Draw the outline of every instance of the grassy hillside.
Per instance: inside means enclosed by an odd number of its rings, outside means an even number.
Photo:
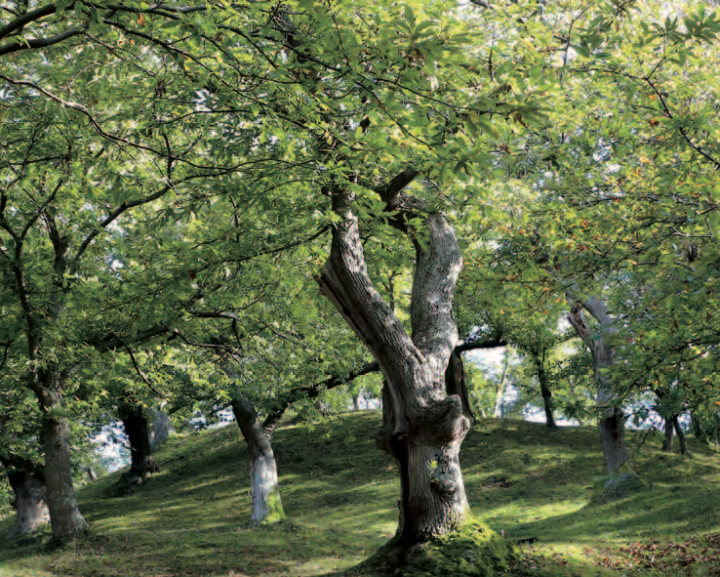
[[[374,446],[373,437],[381,415],[367,412],[335,417],[326,422],[285,427],[277,432],[275,446],[288,522],[276,528],[251,529],[246,451],[235,426],[169,439],[158,456],[162,472],[127,496],[117,494],[118,475],[108,476],[79,490],[81,508],[93,527],[89,539],[51,552],[44,547],[50,533],[0,544],[0,577],[47,576],[263,577],[281,575],[314,576],[354,566],[392,536],[396,523],[398,482],[391,460]],[[525,557],[518,563],[514,575],[611,576],[720,576],[720,457],[714,448],[695,446],[692,460],[658,452],[659,437],[630,436],[639,473],[649,488],[613,502],[597,494],[602,471],[597,431],[589,428],[548,431],[542,425],[523,422],[486,420],[472,430],[463,446],[462,459],[467,490],[474,513],[510,539],[531,542],[521,545]],[[9,531],[12,519],[0,520],[0,535]]]

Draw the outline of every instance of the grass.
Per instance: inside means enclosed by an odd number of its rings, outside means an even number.
[[[388,540],[396,529],[398,481],[391,459],[375,447],[373,436],[381,421],[378,412],[364,412],[333,417],[325,422],[284,427],[276,433],[275,447],[283,501],[288,520],[280,526],[252,528],[246,451],[235,426],[169,439],[158,456],[161,472],[129,495],[120,496],[114,488],[119,475],[110,475],[78,490],[81,508],[92,529],[88,539],[52,551],[46,548],[48,528],[34,536],[0,543],[0,577],[82,576],[227,577],[314,576],[340,571],[356,565]],[[691,444],[693,459],[659,453],[660,436],[647,438],[641,450],[636,448],[645,434],[629,435],[637,470],[648,489],[614,501],[598,498],[597,487],[603,475],[597,430],[588,428],[548,431],[542,425],[517,421],[486,420],[470,432],[461,453],[467,492],[475,516],[506,537],[532,544],[521,546],[525,554],[515,567],[514,575],[609,577],[720,576],[720,458],[715,448]],[[0,520],[0,534],[8,532],[13,519]]]

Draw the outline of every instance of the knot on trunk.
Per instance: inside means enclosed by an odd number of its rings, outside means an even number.
[[[419,415],[414,424],[420,436],[436,443],[446,444],[453,441],[462,440],[470,427],[470,420],[464,415],[462,400],[458,395],[451,395],[442,400],[429,406]]]
[[[461,487],[458,480],[462,478],[460,475],[459,464],[456,460],[449,459],[447,455],[438,456],[438,458],[431,465],[430,484],[436,494],[441,498],[447,498],[453,496]]]

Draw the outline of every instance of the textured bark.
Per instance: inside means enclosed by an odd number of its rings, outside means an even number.
[[[604,373],[605,369],[611,367],[613,362],[613,351],[606,343],[606,338],[616,333],[616,329],[604,303],[593,297],[588,297],[581,302],[574,302],[568,319],[578,335],[590,349],[593,361],[594,377],[597,387],[597,405],[604,411],[600,421],[600,430],[604,457],[607,473],[612,480],[618,476],[623,465],[632,471],[633,466],[630,460],[624,436],[624,416],[621,410],[615,406],[617,396],[608,378]],[[598,322],[601,328],[594,334],[585,319],[583,309],[587,310]]]
[[[59,375],[43,375],[44,387],[35,389],[43,411],[42,430],[42,444],[45,455],[45,463],[44,474],[46,486],[46,499],[50,514],[53,541],[62,541],[82,536],[88,527],[79,509],[74,491],[71,464],[70,424],[67,418],[58,414],[62,401],[62,393],[58,385]]]
[[[143,406],[137,403],[129,402],[122,402],[119,407],[119,415],[123,423],[124,429],[129,441],[131,454],[131,465],[129,473],[130,483],[138,483],[148,479],[151,475],[159,470],[152,454],[150,438],[150,429],[146,412]]]
[[[445,374],[446,392],[448,396],[456,395],[461,399],[463,406],[463,413],[474,425],[477,420],[471,409],[465,376],[464,365],[462,359],[461,354],[454,350],[450,358]]]
[[[281,500],[275,459],[271,444],[272,430],[268,431],[261,426],[254,407],[246,398],[232,401],[232,409],[248,449],[250,464],[252,511],[251,523],[256,524],[269,524],[281,521],[285,518]]]
[[[400,517],[395,541],[406,544],[421,542],[452,531],[465,517],[469,509],[458,458],[460,445],[471,425],[461,394],[446,395],[445,373],[458,337],[452,313],[452,297],[463,261],[452,229],[443,214],[423,215],[426,235],[421,240],[415,239],[416,263],[410,312],[412,339],[373,285],[368,276],[356,218],[352,211],[353,196],[342,190],[333,190],[333,209],[342,219],[334,226],[331,253],[318,280],[321,289],[376,358],[385,378],[383,393],[383,429],[380,442],[396,459],[401,479]],[[379,193],[390,210],[398,212],[391,222],[406,233],[404,215],[418,206],[415,200],[397,195],[418,173],[406,170],[394,179]]]
[[[49,514],[46,501],[44,476],[41,468],[31,461],[17,457],[8,457],[0,456],[0,460],[5,470],[9,483],[13,490],[14,494],[12,505],[16,513],[15,523],[5,538],[9,540],[20,535],[32,533],[39,527],[49,521]]]

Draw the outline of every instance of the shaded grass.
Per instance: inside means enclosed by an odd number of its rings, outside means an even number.
[[[247,454],[235,426],[169,439],[158,456],[161,472],[129,495],[119,497],[114,487],[119,475],[111,475],[78,490],[81,507],[92,528],[89,538],[56,551],[46,550],[47,528],[36,536],[0,544],[0,577],[65,575],[89,577],[144,576],[268,577],[277,575],[310,576],[348,569],[374,552],[393,535],[397,521],[398,480],[391,459],[376,448],[373,439],[381,417],[373,411],[334,417],[325,422],[284,427],[277,432],[274,446],[278,464],[283,502],[289,521],[275,527],[251,528]],[[509,539],[533,542],[522,546],[527,555],[516,563],[512,575],[597,576],[713,575],[718,563],[712,560],[713,535],[720,532],[720,489],[718,456],[714,448],[691,445],[693,459],[657,452],[660,439],[650,439],[634,458],[640,475],[650,489],[613,502],[590,501],[603,473],[597,431],[591,428],[550,431],[535,423],[487,420],[471,431],[463,446],[462,461],[469,500],[476,516]],[[644,558],[644,543],[684,544],[692,562],[653,566]],[[0,521],[0,534],[8,531],[13,519]],[[706,561],[696,561],[704,550]]]

